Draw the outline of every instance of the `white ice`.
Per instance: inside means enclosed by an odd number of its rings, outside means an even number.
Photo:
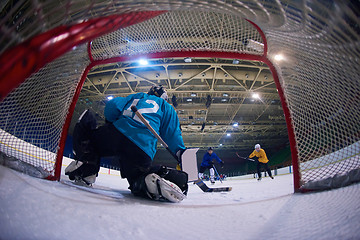
[[[164,203],[134,198],[127,189],[127,182],[118,176],[102,174],[97,178],[96,186],[116,189],[116,197],[110,197],[83,191],[59,182],[54,182],[34,178],[7,168],[0,165],[0,239],[71,239],[127,239],[217,239],[267,239],[360,239],[360,183],[335,190],[303,194],[293,194],[292,174],[276,176],[274,180],[266,178],[259,182],[253,178],[245,179],[228,179],[222,183],[218,182],[212,187],[225,186],[233,186],[233,191],[225,193],[204,193],[195,185],[189,184],[188,198],[180,203]],[[61,179],[68,179],[65,175]]]

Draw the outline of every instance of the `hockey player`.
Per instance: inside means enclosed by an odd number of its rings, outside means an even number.
[[[224,163],[213,151],[213,147],[209,147],[207,151],[203,157],[202,163],[201,163],[199,171],[199,177],[201,180],[206,169],[209,169],[210,175],[210,180],[213,185],[215,183],[214,174],[214,169],[213,164],[214,166],[214,160],[215,160],[221,164],[221,167],[223,167]]]
[[[260,181],[262,177],[261,172],[261,167],[264,166],[265,170],[266,170],[270,177],[270,178],[274,179],[272,175],[271,171],[268,165],[269,160],[268,159],[265,152],[261,147],[260,144],[256,144],[255,146],[255,150],[249,155],[249,158],[257,157],[258,158],[257,163],[257,169],[258,177],[258,181]]]
[[[187,195],[188,185],[188,175],[184,172],[162,166],[153,166],[152,161],[156,152],[157,139],[131,110],[131,106],[136,106],[138,110],[168,145],[169,149],[180,157],[185,148],[177,115],[173,107],[166,101],[168,97],[165,89],[161,86],[153,86],[148,93],[138,93],[123,97],[114,98],[106,104],[104,112],[106,123],[102,126],[96,129],[96,120],[89,110],[83,113],[75,127],[73,135],[75,160],[66,168],[65,173],[71,180],[82,181],[89,185],[94,183],[100,167],[100,157],[115,156],[119,161],[122,178],[126,178],[129,184],[129,188],[134,195],[150,198],[156,200],[168,200],[172,202],[179,202]]]

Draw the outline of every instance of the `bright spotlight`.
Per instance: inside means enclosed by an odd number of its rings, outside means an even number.
[[[274,56],[274,58],[277,62],[278,61],[284,60],[284,56],[282,54],[278,54]]]
[[[145,59],[141,59],[137,62],[141,65],[148,65],[148,61]]]
[[[252,98],[256,99],[260,99],[260,95],[257,93],[253,93]]]
[[[236,121],[233,125],[233,127],[238,127],[238,123]]]
[[[107,100],[111,100],[115,97],[112,96],[109,96],[108,95]]]
[[[229,133],[227,133],[227,137],[230,137],[232,135]]]
[[[184,62],[189,63],[193,62],[192,61],[192,59],[188,57],[186,58],[184,58]]]

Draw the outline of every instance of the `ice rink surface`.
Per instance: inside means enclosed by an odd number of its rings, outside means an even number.
[[[215,193],[204,193],[195,185],[190,183],[188,197],[180,203],[164,203],[132,197],[126,181],[115,175],[100,174],[94,186],[103,189],[105,194],[91,193],[63,183],[37,179],[4,167],[0,165],[0,239],[103,239],[159,239],[268,239],[360,239],[360,183],[335,190],[303,194],[294,194],[292,174],[276,176],[274,180],[266,178],[259,182],[255,179],[229,178],[222,183],[218,182],[214,185],[206,184],[211,187],[230,186],[234,189],[230,192]],[[63,181],[67,180],[67,176],[62,176]]]

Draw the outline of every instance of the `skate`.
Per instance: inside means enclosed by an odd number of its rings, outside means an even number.
[[[148,192],[148,194],[151,199],[158,200],[168,200],[168,201],[176,203],[181,201],[186,198],[186,195],[184,195],[179,187],[175,184],[169,181],[162,178],[158,175],[154,173],[150,173],[152,174],[148,174],[145,178],[145,181]]]
[[[81,167],[83,163],[79,161],[72,161],[65,169],[65,175],[69,175],[68,176],[70,180],[75,180],[75,175],[72,173],[75,171],[80,167]]]
[[[83,178],[78,176],[75,176],[75,179],[74,184],[81,186],[90,187],[92,187],[92,184],[95,182],[96,178],[96,174],[86,177]]]
[[[95,182],[97,175],[97,171],[95,174],[91,174],[96,171],[93,170],[94,166],[95,165],[85,164],[83,162],[77,161],[73,161],[66,167],[65,171],[65,175],[67,175],[68,176],[70,180],[75,181],[73,182],[78,185],[89,186],[93,186],[91,185]]]
[[[261,177],[256,180],[261,181],[262,178]]]
[[[213,175],[210,176],[210,181],[213,186],[215,183],[215,179]]]

